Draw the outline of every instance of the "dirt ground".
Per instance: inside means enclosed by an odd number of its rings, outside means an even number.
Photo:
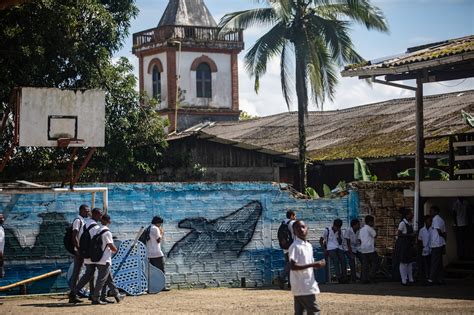
[[[127,297],[122,303],[103,306],[93,306],[88,302],[76,305],[68,305],[66,296],[49,296],[26,298],[10,298],[2,299],[4,304],[0,306],[0,314],[97,314],[102,311],[111,314],[226,314],[293,314],[293,298],[290,292],[271,288],[263,289],[246,289],[214,288],[212,289],[175,290],[154,295],[147,295],[136,297]],[[443,314],[447,313],[458,314],[474,314],[474,285],[471,281],[462,283],[452,282],[445,286],[427,287],[415,286],[406,288],[394,283],[388,283],[369,285],[324,285],[320,286],[322,293],[317,297],[323,314],[359,314],[363,313],[368,314]]]

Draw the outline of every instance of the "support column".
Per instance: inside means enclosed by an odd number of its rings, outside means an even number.
[[[144,59],[143,55],[140,55],[139,58],[139,92],[142,93],[144,92]]]
[[[424,210],[420,193],[420,183],[424,176],[424,137],[423,114],[423,82],[420,76],[416,81],[417,86],[416,93],[416,144],[415,167],[415,179],[414,222],[414,226],[415,230],[418,230],[418,224],[420,221],[420,217],[424,215]]]
[[[239,109],[239,95],[238,74],[238,56],[236,52],[232,52],[231,57],[231,73],[232,95],[232,110],[234,111],[238,111]]]

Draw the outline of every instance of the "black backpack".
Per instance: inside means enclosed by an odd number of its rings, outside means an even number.
[[[96,223],[92,223],[87,229],[84,229],[79,242],[79,251],[80,255],[84,258],[90,258],[91,239],[90,230],[92,228],[97,225]]]
[[[151,226],[152,225],[148,226],[140,236],[138,240],[144,244],[146,245],[147,241],[150,240],[150,234]]]
[[[293,242],[293,238],[291,233],[289,229],[289,223],[290,221],[287,222],[283,221],[280,226],[277,233],[279,244],[281,248],[287,250]]]
[[[73,224],[75,221],[80,219],[76,218],[71,225],[69,225],[66,229],[65,234],[63,240],[64,246],[67,251],[72,254],[75,255],[75,248],[73,240]],[[79,228],[82,228],[82,224],[81,222],[81,227]]]
[[[92,262],[99,262],[103,256],[104,250],[102,249],[103,245],[102,236],[105,232],[109,231],[108,229],[104,229],[99,233],[98,233],[92,237],[90,245],[90,249],[89,254],[90,252],[90,258]]]

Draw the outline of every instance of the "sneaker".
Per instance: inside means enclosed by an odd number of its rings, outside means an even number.
[[[115,296],[115,299],[117,303],[119,303],[124,300],[125,296],[126,295],[123,295],[119,294]]]
[[[101,298],[100,301],[105,302],[111,304],[115,303],[116,302],[112,300],[107,298],[108,297],[103,297],[105,298]]]
[[[106,305],[107,303],[100,300],[92,300],[92,305]]]
[[[83,301],[78,298],[75,294],[71,294],[70,292],[69,296],[69,300],[68,303],[73,304],[82,303]]]

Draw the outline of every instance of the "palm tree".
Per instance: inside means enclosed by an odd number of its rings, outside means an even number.
[[[308,88],[313,101],[317,106],[322,105],[327,97],[332,100],[334,95],[337,82],[337,71],[345,64],[362,62],[363,58],[355,51],[349,33],[349,26],[354,22],[362,24],[368,29],[374,29],[388,33],[388,27],[383,14],[380,9],[372,5],[369,0],[257,0],[266,7],[247,10],[227,14],[220,20],[220,27],[224,30],[231,28],[245,29],[256,25],[270,27],[269,31],[259,38],[245,55],[245,63],[246,69],[255,79],[254,89],[258,93],[260,77],[266,72],[267,61],[280,55],[280,73],[281,85],[286,104],[290,108],[292,91],[290,71],[288,63],[293,56],[295,61],[294,77],[298,108],[299,150],[299,188],[304,192],[306,185],[306,144],[305,121],[308,111]]]

